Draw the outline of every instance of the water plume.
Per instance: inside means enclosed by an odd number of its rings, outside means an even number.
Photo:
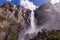
[[[20,0],[20,5],[27,9],[31,10],[31,15],[30,19],[31,23],[31,28],[29,28],[29,30],[25,33],[31,34],[29,33],[34,33],[35,29],[35,25],[34,16],[34,10],[39,6],[34,5],[34,3],[29,1],[30,0]],[[28,31],[29,31],[29,32],[28,33]]]
[[[20,0],[20,5],[27,9],[29,9],[31,12],[30,18],[31,26],[25,33],[26,34],[22,35],[23,38],[21,39],[20,38],[17,40],[22,40],[22,39],[25,40],[24,37],[23,36],[27,34],[31,35],[31,34],[35,33],[35,20],[34,22],[35,19],[34,14],[34,10],[39,7],[33,4],[35,3],[28,1],[30,0]]]

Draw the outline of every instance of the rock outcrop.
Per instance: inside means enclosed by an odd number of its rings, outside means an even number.
[[[0,40],[17,40],[17,38],[20,31],[24,29],[24,26],[29,25],[29,23],[28,23],[29,21],[27,20],[29,16],[29,14],[28,13],[30,13],[30,11],[28,9],[24,9],[22,7],[19,6],[13,5],[9,3],[4,3],[4,4],[0,5]],[[27,23],[25,24],[25,22]],[[24,22],[24,21],[26,21]],[[28,21],[28,22],[27,21]]]
[[[48,2],[49,3],[46,3],[42,5],[41,4],[41,8],[40,6],[39,8],[35,10],[35,14],[36,16],[35,17],[37,21],[36,20],[37,26],[38,27],[39,25],[40,28],[43,27],[41,31],[43,32],[40,32],[36,35],[38,36],[34,36],[36,37],[30,40],[60,40],[60,3],[52,4]]]
[[[46,28],[44,29],[51,30],[56,29],[56,30],[60,29],[60,7],[59,9],[60,6],[59,5],[60,3],[56,4],[52,4],[48,2],[49,3],[46,3],[42,5],[37,9],[35,11],[36,16],[35,16],[37,20],[37,24],[40,25],[39,27],[40,27],[40,26]],[[43,25],[41,26],[40,24],[41,24]]]

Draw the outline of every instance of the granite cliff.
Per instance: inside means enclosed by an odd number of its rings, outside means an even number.
[[[0,6],[0,40],[17,40],[18,35],[20,31],[24,29],[24,25],[25,27],[27,25],[28,25],[30,24],[26,21],[28,17],[29,14],[27,14],[31,12],[27,9],[23,9],[22,7],[10,4],[11,3],[5,3],[1,5]],[[25,24],[24,22],[25,20],[26,22],[26,25]]]

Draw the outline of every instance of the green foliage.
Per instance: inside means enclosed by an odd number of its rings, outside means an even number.
[[[16,40],[16,39],[15,35],[11,34],[10,36],[9,34],[8,40]]]
[[[48,36],[47,40],[56,40],[56,36]]]
[[[42,34],[40,33],[34,38],[30,40],[42,40],[40,39],[45,40],[60,40],[60,31],[52,31],[50,32],[45,33],[43,32]],[[46,36],[44,36],[45,34]],[[46,35],[46,34],[47,34],[48,35]],[[40,37],[39,38],[39,36],[40,36]]]

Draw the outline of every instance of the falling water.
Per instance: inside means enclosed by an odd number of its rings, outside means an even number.
[[[38,7],[32,3],[34,2],[30,2],[29,0],[20,0],[20,5],[27,9],[31,10],[30,20],[31,24],[30,23],[31,27],[29,27],[28,31],[26,28],[26,31],[24,31],[20,32],[18,40],[25,40],[25,37],[28,33],[30,35],[34,33],[35,33],[35,23],[34,19],[35,21],[34,14],[34,10]],[[21,33],[22,33],[22,34],[21,35]]]
[[[34,17],[34,11],[32,9],[31,14],[31,19],[30,17],[31,23],[31,28],[35,28]]]
[[[31,10],[31,15],[30,19],[31,23],[31,26],[27,32],[29,34],[33,34],[35,31],[35,21],[33,20],[35,20],[34,16],[34,12],[35,11]]]
[[[34,12],[35,11],[31,10],[31,14],[30,17],[31,15],[30,19],[31,23],[31,27],[27,30],[26,29],[25,33],[21,32],[23,33],[19,35],[22,37],[17,38],[19,39],[17,40],[25,40],[24,37],[25,39],[25,35],[29,34],[30,35],[36,32],[35,29],[35,21],[33,20],[35,20],[34,16]],[[22,35],[23,36],[21,36],[21,35]]]

